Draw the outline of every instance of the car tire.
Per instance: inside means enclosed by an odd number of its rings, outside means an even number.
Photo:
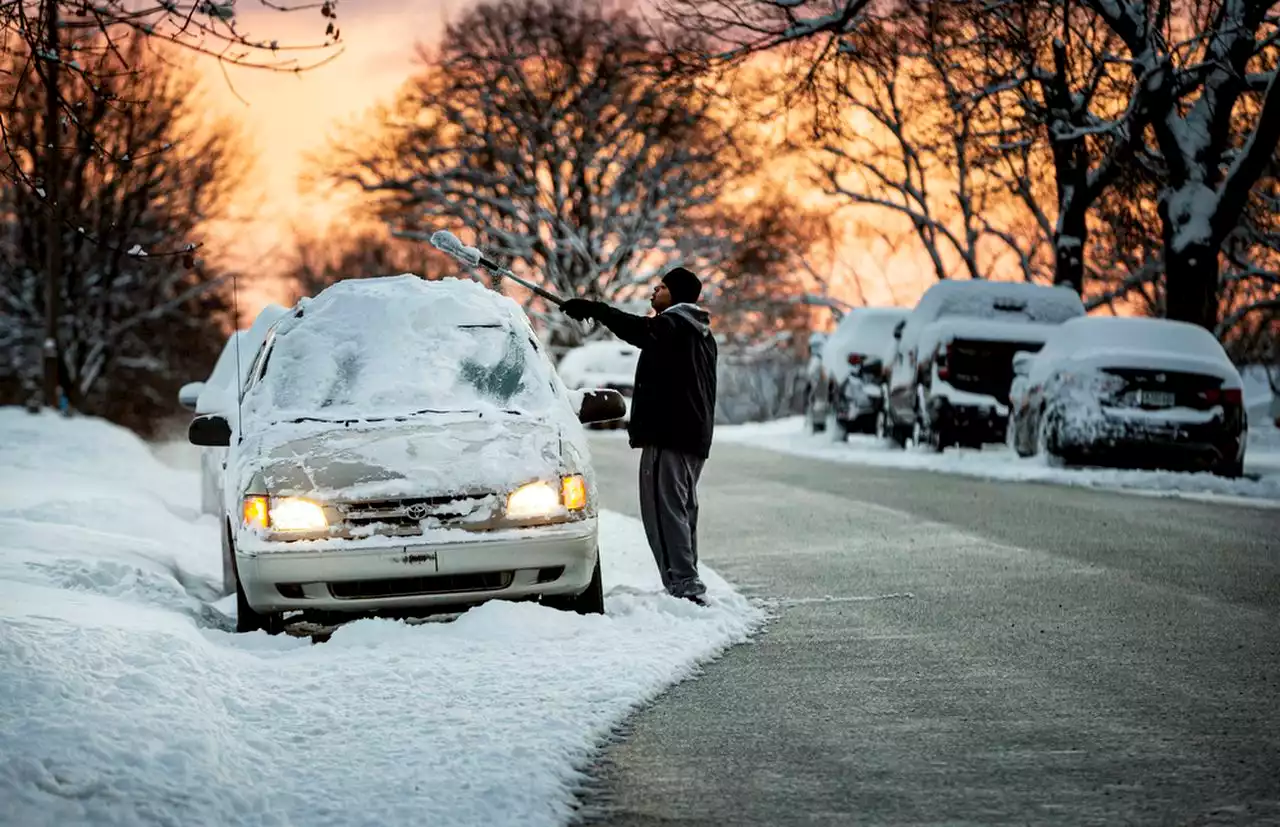
[[[229,595],[236,592],[238,580],[234,562],[234,554],[231,547],[230,528],[224,519],[223,524],[221,548],[222,552],[223,596]]]
[[[1213,469],[1213,474],[1230,479],[1237,479],[1244,476],[1243,459],[1225,460]]]
[[[236,633],[247,633],[262,630],[271,635],[276,635],[283,631],[283,615],[279,613],[259,613],[249,605],[235,565],[235,557],[228,531],[224,527],[225,546],[230,553],[235,582],[236,606]]]
[[[1035,456],[1043,458],[1047,465],[1056,468],[1064,468],[1067,464],[1063,456],[1057,433],[1058,423],[1057,416],[1046,411],[1042,410],[1037,426],[1036,435],[1036,447]]]
[[[574,612],[581,615],[604,614],[604,597],[603,593],[600,558],[597,550],[596,561],[590,583],[586,589],[578,595],[560,596],[549,596],[543,599],[543,604],[558,611]]]
[[[813,395],[811,394],[806,406],[806,418],[808,422],[809,432],[813,434],[822,433],[825,427],[825,419],[819,419],[817,412]]]
[[[828,410],[825,423],[824,429],[832,442],[840,443],[847,441],[848,429],[845,423],[840,420],[837,415],[834,406]]]

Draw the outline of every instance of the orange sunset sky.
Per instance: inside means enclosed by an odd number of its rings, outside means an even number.
[[[279,257],[288,251],[294,226],[321,229],[334,220],[343,221],[349,204],[329,196],[299,193],[299,176],[306,167],[306,155],[323,150],[331,136],[379,102],[387,101],[415,69],[415,43],[435,43],[449,21],[457,20],[477,0],[349,0],[337,6],[343,53],[326,66],[301,73],[283,73],[228,67],[227,78],[213,61],[197,60],[212,114],[229,116],[240,123],[254,162],[248,182],[235,203],[233,224],[219,232],[219,246],[231,251],[232,265],[247,276],[241,293],[242,313],[253,314],[268,300],[289,301],[292,297],[273,283]],[[895,256],[879,243],[853,243],[832,288],[833,295],[856,302],[858,295],[847,270],[858,271],[867,304],[913,303],[933,277],[913,251],[905,249]],[[238,28],[253,39],[272,40],[289,45],[321,43],[326,21],[316,9],[282,13],[255,6],[241,5]],[[793,171],[780,169],[779,174],[786,179]]]

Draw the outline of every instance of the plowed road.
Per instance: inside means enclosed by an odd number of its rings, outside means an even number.
[[[702,558],[747,594],[771,605],[774,616],[758,639],[729,653],[634,716],[620,742],[607,750],[584,802],[584,822],[619,825],[1280,823],[1280,510],[1206,504],[1050,486],[985,482],[933,474],[829,464],[733,445],[717,445],[700,486]],[[636,454],[615,436],[592,442],[606,507],[636,515]]]

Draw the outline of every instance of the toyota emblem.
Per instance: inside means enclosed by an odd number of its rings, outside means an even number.
[[[405,513],[411,519],[420,521],[426,518],[428,514],[428,509],[426,505],[420,503],[416,503],[407,507]]]

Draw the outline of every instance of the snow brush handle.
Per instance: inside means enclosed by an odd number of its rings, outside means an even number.
[[[433,233],[430,240],[433,246],[469,267],[482,267],[492,274],[512,280],[559,307],[564,300],[552,293],[518,276],[484,257],[477,248],[464,245],[457,237],[447,230],[440,230]]]

